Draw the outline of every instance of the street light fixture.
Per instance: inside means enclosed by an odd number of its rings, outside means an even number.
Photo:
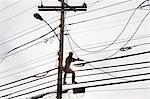
[[[43,19],[40,14],[36,13],[33,15],[36,19],[37,19],[41,21],[43,21],[51,28],[55,35],[58,39],[60,42],[60,38],[59,40],[58,35],[55,31],[46,20]]]
[[[37,13],[35,13],[34,16],[35,18],[40,20],[43,21],[43,18]]]

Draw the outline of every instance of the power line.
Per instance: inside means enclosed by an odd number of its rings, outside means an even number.
[[[106,86],[115,85],[126,84],[130,83],[137,82],[149,81],[150,79],[150,78],[145,78],[147,79],[141,79],[133,80],[118,82],[110,83],[100,84],[90,85],[86,86],[82,86],[83,89],[84,88],[90,88],[97,87]],[[41,97],[49,94],[56,93],[56,91],[50,91],[52,92],[43,93],[45,94],[41,94],[40,93]],[[28,94],[31,94],[29,93],[25,93],[27,94],[22,94],[18,95],[8,98],[9,99],[15,98],[18,97]],[[71,90],[74,88],[67,88],[69,89],[64,89],[67,90]],[[81,88],[81,87],[73,87],[76,88]]]
[[[31,7],[27,9],[26,9],[23,11],[17,14],[6,19],[0,22],[0,24],[2,24],[18,16],[34,8],[38,6],[36,5],[35,5]],[[46,2],[48,0],[43,1]],[[38,5],[39,5],[39,4],[38,3]]]
[[[135,9],[129,18],[125,26],[118,36],[117,36],[115,40],[107,46],[97,51],[89,51],[82,48],[76,44],[71,36],[69,35],[74,44],[79,48],[84,51],[89,52],[98,52],[104,50],[108,48],[116,42],[123,33],[130,21],[136,11],[136,9]],[[94,19],[95,19],[95,18],[94,17]]]
[[[0,85],[0,87],[2,87],[12,84],[25,80],[30,78],[37,77],[35,76],[43,73],[48,73],[52,71],[58,69],[56,68],[53,69],[40,73],[27,77],[21,79],[11,82],[7,83],[3,85]],[[41,78],[40,77],[40,79],[41,79]]]
[[[77,84],[89,83],[94,82],[104,81],[116,79],[120,78],[120,79],[124,78],[137,77],[146,75],[150,75],[150,73],[140,73],[142,74],[137,74],[124,76],[119,76],[116,78],[117,77],[113,78],[115,77],[111,78],[108,78],[95,80],[91,80],[87,81],[79,82]],[[68,85],[73,85],[71,84],[65,84]],[[129,79],[128,81],[130,81]]]
[[[131,0],[127,0],[125,1],[116,3],[106,6],[98,8],[85,12],[84,12],[77,14],[69,16],[67,18],[75,16],[84,14],[93,12],[99,10],[100,10],[111,7],[125,3],[130,1]]]
[[[90,44],[92,45],[98,45],[93,47],[85,48],[81,48],[84,49],[91,49],[105,46],[110,45],[108,44],[114,41],[107,41],[109,42],[104,42],[96,44]],[[149,35],[144,35],[146,36],[141,36],[131,39],[132,41],[135,40],[146,38],[149,38]],[[128,41],[125,39],[129,39],[130,38],[126,38],[124,39],[120,39],[120,40],[115,42],[114,44],[122,43]],[[143,43],[141,44],[133,45],[130,47],[135,47],[148,44],[150,43]],[[77,43],[75,44],[79,46],[77,47],[80,47]],[[81,49],[80,50],[76,50],[76,51],[80,51]],[[72,38],[73,42],[76,42],[73,40]],[[103,44],[101,45],[100,45],[97,44]],[[115,50],[117,49],[112,49]],[[101,51],[104,52],[105,52],[105,51]],[[119,47],[118,49],[120,49]],[[111,49],[110,51],[112,51]],[[88,44],[88,46],[89,46],[89,45]],[[108,51],[106,51],[106,52],[107,52]]]
[[[118,89],[114,89],[102,90],[95,90],[91,91],[93,90],[89,91],[86,91],[86,93],[89,92],[98,92],[111,91],[130,91],[137,90],[135,91],[140,90],[149,90],[150,88],[150,87],[140,87],[138,88],[130,88]]]
[[[45,24],[44,26],[40,27],[29,32],[21,35],[17,37],[2,43],[0,45],[2,45],[14,40],[26,35],[37,30],[42,28],[46,26]],[[107,6],[100,8],[89,11],[82,13],[83,14],[88,13],[102,9],[106,8],[120,4],[130,1],[128,0],[126,1],[117,3]],[[32,28],[38,25],[41,25],[39,24],[38,24],[34,26],[24,30],[20,32],[8,37],[9,38],[15,36],[17,34],[19,34],[26,31],[27,30]],[[81,15],[81,13],[79,14],[74,14],[76,15],[65,17],[67,18],[75,16]],[[51,23],[53,23],[57,21],[58,21],[60,20],[56,20]],[[50,19],[52,19],[56,17],[56,16],[52,18]],[[49,18],[48,20],[50,20]]]
[[[41,64],[37,66],[35,66],[31,68],[24,70],[14,73],[10,74],[6,76],[0,77],[0,79],[2,79],[12,76],[22,73],[26,71],[28,71],[39,67],[45,65],[49,64],[56,61],[57,60],[53,60],[53,61],[42,64]]]
[[[82,56],[89,55],[96,53],[101,53],[113,51],[118,50],[123,51],[120,49],[124,49],[122,48],[115,48],[113,49],[107,50],[99,52],[95,52],[82,55]],[[128,47],[124,47],[124,48],[128,48],[129,49],[125,50],[126,51],[135,47],[144,46],[145,45],[149,45],[150,43],[148,42],[146,43],[139,44],[135,45],[132,45]],[[101,47],[103,46],[92,46],[94,47],[89,47],[85,49],[87,50],[88,49],[92,49]],[[78,51],[82,51],[80,50],[75,50]]]
[[[104,70],[99,69],[101,71],[106,74],[110,76],[118,78],[116,76],[113,75],[104,71]],[[82,51],[82,48],[77,45],[72,38],[67,30],[67,31],[71,39],[77,47],[81,48]],[[68,38],[68,41],[72,50],[75,51],[72,48],[69,38]],[[91,66],[95,68],[93,65],[89,64]],[[85,49],[83,49],[84,51]],[[77,55],[75,54],[78,57]],[[86,50],[86,51],[88,51]],[[66,28],[67,29],[67,28]],[[68,37],[68,36],[67,36]]]
[[[127,26],[129,23],[134,14],[139,7],[139,6],[141,6],[141,4],[133,11],[133,13],[131,15],[128,20],[124,28],[123,28],[123,30],[120,32],[120,34],[117,36],[117,38],[111,43],[109,45],[100,50],[98,50],[99,51],[105,50],[107,48],[109,47],[112,45],[119,39],[120,36],[122,35],[122,34],[125,30]],[[128,43],[133,37],[136,34],[137,30],[140,28],[141,25],[147,16],[149,15],[150,12],[142,20],[140,24],[134,33],[131,37],[126,43],[123,47],[128,44]],[[95,51],[87,51],[88,50],[82,49],[80,46],[77,45],[74,41],[71,36],[69,35],[72,40],[76,46],[82,50],[86,51],[86,52],[95,52]],[[118,51],[115,53],[111,55],[109,57],[113,56],[114,55],[119,52]],[[82,23],[82,22],[85,22],[90,20],[86,20],[86,21],[81,21],[76,23],[80,23],[81,22]],[[95,19],[99,18],[98,16],[97,18],[93,18],[95,20]],[[72,24],[69,24],[69,25],[72,25]],[[97,52],[97,51],[96,51]]]
[[[19,84],[9,87],[2,89],[0,91],[4,91],[10,89],[24,85],[30,83],[40,80],[46,78],[57,75],[57,73],[52,74],[47,76],[44,76],[41,78],[36,79],[28,81],[29,82],[26,82]],[[42,85],[49,83],[47,82],[40,84],[27,88],[26,88],[22,90],[17,91],[12,93],[13,94],[23,91],[29,89]],[[53,82],[57,80],[51,80],[53,81],[49,81],[49,82]]]
[[[0,97],[4,97],[12,95],[26,90],[37,87],[42,85],[56,81],[57,80],[50,80],[52,81],[48,81],[40,84],[35,85],[31,87],[25,88],[21,90],[16,91],[5,95],[1,96]],[[0,90],[1,91],[7,90],[15,87],[11,87],[4,89]],[[21,84],[19,85],[20,87],[21,85]],[[19,86],[14,86],[17,87]],[[53,85],[52,87],[54,87]],[[22,84],[22,85],[23,85],[24,84]]]
[[[17,49],[29,44],[35,41],[37,41],[37,40],[42,38],[46,36],[57,29],[59,26],[58,26],[49,32],[37,38],[26,43],[17,47],[12,49],[13,50],[8,51],[8,53],[9,53]]]
[[[106,71],[99,69],[101,68],[97,68],[104,73],[101,74],[108,74],[108,75],[119,79],[119,78],[109,73],[113,73],[111,72],[104,72]],[[76,44],[70,35],[68,31],[67,31],[71,39],[77,47],[78,47],[82,50],[88,51],[84,49],[83,49]],[[67,36],[69,44],[73,52],[74,52],[73,48],[72,47],[69,39],[68,36]],[[89,64],[91,66],[95,68],[93,65]],[[123,79],[121,80],[125,80],[127,79]],[[113,44],[115,42],[114,40]],[[78,57],[76,54],[75,55]],[[67,29],[67,28],[66,27],[66,29]],[[89,76],[89,75],[88,74],[88,76]]]
[[[1,12],[13,6],[22,1],[23,0],[17,0],[17,1],[11,4],[4,8],[0,9],[0,13]]]
[[[40,62],[44,60],[45,60],[55,57],[56,55],[49,57],[47,57],[43,59],[39,60],[38,59],[42,58],[49,55],[50,54],[46,55],[45,55],[31,60],[20,64],[12,67],[13,68],[9,68],[8,70],[1,72],[0,73],[1,74],[6,73],[10,71],[16,70],[17,69],[22,68],[26,66],[31,65],[35,63]],[[38,60],[39,61],[35,61],[37,60]]]
[[[50,81],[49,81],[39,84],[26,88],[20,90],[10,93],[9,94],[10,95],[16,94],[16,93],[20,92],[33,88],[46,84],[56,81],[58,80],[52,80]],[[1,91],[7,90],[15,87],[10,87],[8,88],[7,88],[0,90]],[[7,95],[2,95],[4,96],[8,96],[8,94]],[[14,86],[17,87],[19,86]],[[20,86],[21,86],[21,85],[20,84]]]
[[[150,66],[146,66],[144,67],[135,68],[125,69],[119,70],[106,72],[98,73],[88,74],[76,76],[77,77],[83,77],[88,76],[99,75],[103,74],[110,73],[122,72],[129,71],[138,70],[150,68]],[[119,77],[114,77],[117,79]]]
[[[37,26],[43,24],[41,23],[36,25],[35,25],[20,32],[14,34],[4,39],[0,40],[0,41],[4,41],[5,42],[0,43],[0,45],[3,45],[10,42],[22,37],[36,31],[45,27],[46,26],[48,25],[44,25],[35,29],[21,35],[14,38],[11,37],[13,37],[22,33]],[[51,24],[57,22],[59,20],[55,20],[50,23]],[[9,40],[5,41],[4,40],[11,38],[13,38]],[[55,17],[48,19],[50,20],[56,17],[55,15]]]
[[[120,27],[126,24],[119,24],[117,25],[113,25],[104,27],[100,27],[98,26],[91,29],[88,29],[90,28],[83,30],[85,31],[79,31],[75,32],[77,31],[74,32],[74,30],[79,30],[81,30],[79,28],[75,28],[73,31],[73,29],[71,30],[72,29],[68,29],[68,31],[72,31],[73,33],[73,34],[77,34],[86,33],[91,31],[94,32],[92,31],[97,32],[97,30],[101,30],[105,29],[103,30],[117,27]],[[136,22],[131,22],[127,25],[135,24],[139,22],[140,21],[134,21]],[[117,20],[117,21],[105,23],[106,24],[114,23],[119,21],[119,22],[122,20]],[[144,20],[144,22],[149,21],[149,19],[145,19],[147,20]],[[135,18],[139,18],[140,17],[140,18],[143,16],[139,16],[139,17],[132,17]],[[104,24],[103,23],[103,25],[104,25]]]
[[[26,71],[48,64],[51,62],[45,63],[41,65],[35,66],[36,67],[30,68],[31,69],[24,70],[20,72],[18,72],[14,74],[11,74],[4,77],[1,77],[1,78],[6,78],[6,77],[12,76],[16,74],[18,74],[28,70]],[[17,66],[17,68],[16,68],[16,65],[15,68],[12,68],[4,72],[0,73],[0,74],[5,73],[9,71],[10,71],[21,68],[24,66],[29,65],[27,64],[22,66],[22,65],[20,66],[19,67]],[[137,47],[137,46],[146,45],[146,44],[150,44],[150,43],[143,43],[144,44],[134,45],[134,46],[131,46],[131,49],[132,47]],[[36,61],[37,62],[29,63],[30,65],[34,63],[36,63],[42,61],[42,60],[45,60],[45,59],[43,59],[39,61]],[[105,52],[112,51],[112,50],[109,50]],[[117,49],[113,49],[113,50],[117,50]],[[49,59],[49,57],[47,58],[46,59]],[[73,51],[75,53],[75,52]],[[78,57],[78,56],[76,55]],[[52,62],[54,62],[52,61]],[[119,48],[118,48],[119,49]],[[72,49],[73,50],[73,49]],[[54,56],[53,56],[54,57]],[[52,57],[51,57],[52,58]],[[100,69],[100,68],[99,68]],[[103,72],[104,72],[104,71]]]
[[[150,78],[146,78],[148,79],[144,79],[132,80],[121,82],[117,82],[104,84],[92,85],[84,87],[85,88],[98,87],[103,86],[116,85],[121,84],[125,84],[129,83],[138,82],[149,81],[150,79]],[[79,88],[78,86],[77,88]]]
[[[15,98],[21,96],[25,95],[36,92],[42,90],[47,89],[58,85],[55,84],[44,88],[42,88],[32,91],[22,94],[8,98],[9,99]],[[8,96],[12,94],[8,94],[6,95],[0,96],[0,98],[8,97]]]
[[[0,74],[8,72],[8,71],[11,71],[19,68],[22,68],[22,67],[25,66],[24,64],[26,63],[22,63],[23,64],[17,65],[17,66],[14,66],[15,68],[12,68],[8,70],[0,73]],[[133,47],[138,47],[138,46],[147,45],[150,44],[150,43],[142,43],[142,44],[132,45],[132,46],[130,46],[132,49]],[[106,46],[107,44],[106,45],[96,46],[95,47],[90,47],[85,49],[93,49],[93,48],[103,47],[103,46]],[[131,40],[137,40],[138,39],[146,38],[150,36],[145,35],[145,37],[142,36],[142,37],[139,38],[139,37]],[[41,57],[37,58],[36,59],[29,61],[30,66],[32,64],[40,61],[33,62],[33,63],[31,63],[33,61],[37,59],[41,58]],[[108,52],[108,51],[119,50],[120,48],[117,48],[118,49],[106,50],[106,51],[102,51],[102,52]],[[116,45],[117,43],[122,43],[122,42],[125,42],[125,40],[123,38],[122,41],[119,41],[115,43]],[[41,60],[45,60],[45,59],[48,59],[52,57],[45,58]],[[75,53],[75,51],[73,51],[73,48],[71,48],[73,52]],[[67,36],[68,40],[69,40],[68,36]],[[76,50],[76,51],[80,51],[80,50]],[[45,55],[48,56],[49,54]],[[104,42],[107,43],[107,42]],[[51,56],[54,57],[54,56]],[[68,41],[70,43],[69,41]],[[71,45],[69,44],[71,46]],[[44,57],[42,56],[42,57]],[[22,66],[22,65],[24,65]],[[92,45],[93,45],[93,44]],[[27,63],[27,62],[26,62]],[[21,66],[20,65],[21,65]]]
[[[133,34],[129,39],[121,48],[124,48],[131,40],[137,32],[142,24],[143,22],[150,13],[150,11],[149,11],[142,20]],[[109,56],[108,57],[108,58],[113,56],[117,54],[120,50],[117,51],[111,55]]]
[[[146,64],[150,63],[150,61],[145,61],[141,62],[137,62],[133,63],[123,64],[119,65],[107,66],[96,68],[85,69],[79,70],[75,70],[78,71],[85,71],[92,70],[101,69],[105,69],[117,67],[124,67],[132,65],[135,65]]]
[[[26,71],[36,68],[40,66],[42,66],[50,63],[49,61],[48,63],[44,63],[44,64],[33,67],[29,69],[24,70],[20,72],[15,73],[15,74],[11,74],[4,77],[1,77],[0,79],[4,78],[15,75],[16,74],[18,74],[23,72]],[[130,65],[132,64],[128,64],[126,65]],[[78,56],[77,55],[77,57],[78,57]],[[55,61],[55,60],[54,59],[54,61]],[[53,61],[52,60],[52,62],[53,62]],[[144,61],[144,63],[145,63],[145,62]],[[99,67],[99,69],[100,69],[100,68]],[[104,72],[104,71],[103,70],[103,72]]]
[[[6,59],[4,58],[8,56],[7,55],[13,51],[18,49],[29,44],[38,40],[46,36],[57,29],[59,26],[58,26],[51,31],[37,38],[26,43],[14,48],[7,52],[6,51],[6,55],[0,60],[2,60]]]
[[[76,64],[74,65],[83,65],[91,63],[103,61],[107,60],[111,60],[116,59],[125,58],[129,57],[134,56],[145,54],[146,54],[150,53],[150,51],[147,51],[143,52],[132,54],[121,56],[109,58],[106,58],[98,60],[90,61],[82,63]]]
[[[106,15],[102,16],[89,19],[77,22],[66,24],[67,25],[73,25],[86,22],[91,21],[102,18],[111,16],[123,13],[131,11],[136,9],[135,8],[131,8],[133,9],[130,9],[118,12]]]
[[[3,56],[2,57],[1,62],[5,59],[20,52],[24,51],[28,49],[41,43],[46,43],[51,39],[55,37],[56,36],[51,36],[51,37],[44,39],[44,40],[31,45],[25,48],[13,53],[9,55],[6,55],[9,54],[11,51],[6,53],[7,54]],[[23,44],[23,46],[22,45],[17,48],[12,49],[12,51],[15,50],[29,44],[28,42],[27,44]],[[32,43],[31,41],[30,43]],[[33,40],[33,42],[34,42],[34,41]]]

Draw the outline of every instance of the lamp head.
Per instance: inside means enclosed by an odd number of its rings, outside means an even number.
[[[37,13],[35,13],[34,16],[35,18],[40,20],[43,21],[43,18]]]

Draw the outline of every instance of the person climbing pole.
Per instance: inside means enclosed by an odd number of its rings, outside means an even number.
[[[65,67],[63,69],[64,73],[65,71],[64,76],[64,81],[63,79],[64,82],[62,83],[66,84],[66,81],[67,73],[72,73],[72,83],[74,84],[78,83],[75,81],[75,73],[70,67],[71,62],[80,61],[84,61],[82,59],[78,58],[76,59],[72,57],[73,55],[73,53],[71,52],[69,52],[69,56],[66,58],[65,63]]]

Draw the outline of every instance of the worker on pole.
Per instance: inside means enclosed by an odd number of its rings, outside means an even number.
[[[66,58],[65,63],[65,67],[63,69],[64,73],[65,71],[63,83],[66,84],[66,79],[67,73],[72,73],[72,83],[74,84],[78,83],[75,81],[75,73],[70,67],[71,62],[80,61],[84,61],[82,59],[78,58],[76,59],[72,57],[73,55],[73,53],[71,52],[69,52],[69,56]]]

